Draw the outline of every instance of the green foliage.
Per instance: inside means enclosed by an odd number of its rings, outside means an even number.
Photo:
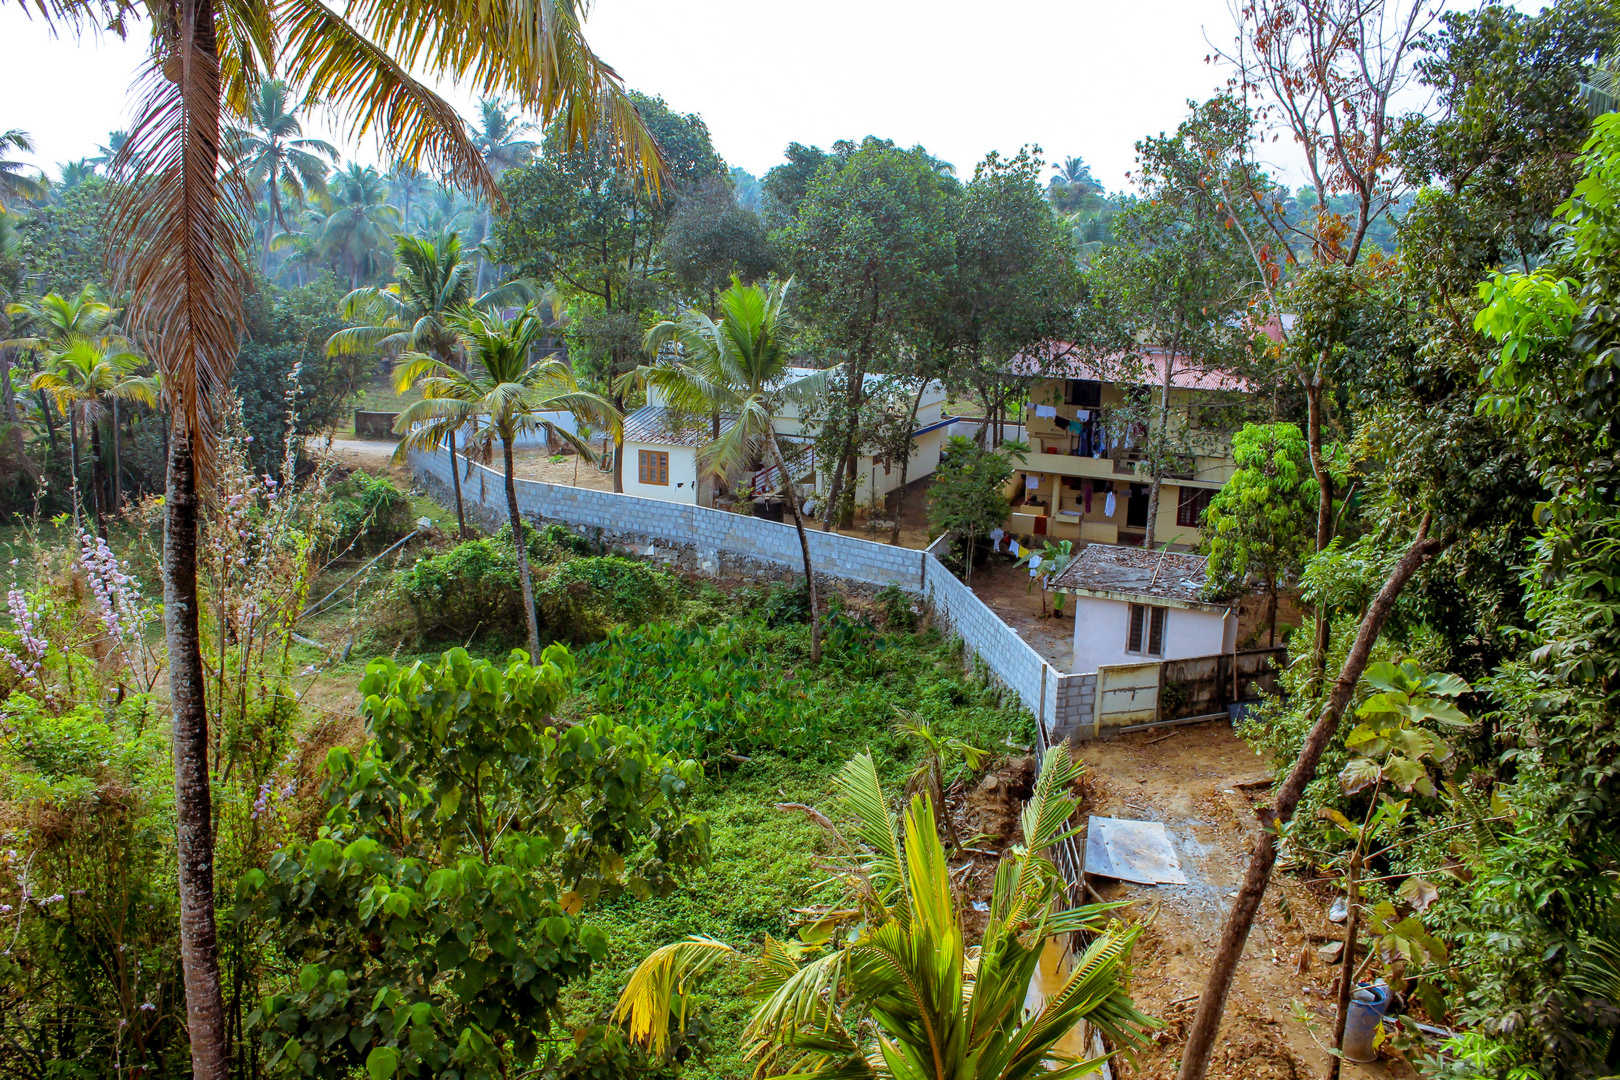
[[[1021,444],[1007,443],[997,450],[990,450],[961,436],[953,436],[945,446],[929,493],[928,514],[930,529],[936,536],[950,531],[969,543],[1004,523],[1011,508],[1004,491],[1013,474],[1015,457],[1022,448]]]
[[[392,544],[414,528],[409,497],[386,477],[375,477],[362,472],[356,472],[331,487],[327,506],[333,522],[335,547],[340,550],[353,548],[361,552],[380,549]]]
[[[1319,486],[1311,468],[1306,442],[1298,427],[1291,423],[1247,424],[1233,437],[1234,473],[1211,502],[1206,512],[1210,589],[1217,594],[1230,595],[1252,579],[1265,585],[1272,593],[1293,574],[1299,573],[1314,544]]]
[[[585,642],[603,637],[614,625],[638,625],[668,615],[679,601],[680,583],[670,571],[637,559],[608,555],[571,558],[540,578],[536,591],[536,601],[545,631],[558,640]]]
[[[522,636],[524,624],[516,561],[509,538],[489,537],[463,542],[442,553],[421,558],[398,576],[391,592],[404,601],[415,617],[415,640],[424,643],[438,641],[468,641],[483,634],[511,641]]]
[[[592,672],[583,685],[594,709],[649,734],[660,747],[705,761],[723,761],[727,755],[748,755],[768,746],[783,749],[815,746],[823,733],[820,719],[801,710],[802,694],[785,688],[745,650],[738,627],[733,623],[710,627],[681,627],[659,624],[610,631],[605,640],[581,654]]]
[[[707,852],[707,832],[684,808],[697,767],[656,753],[640,733],[604,718],[561,726],[551,716],[570,690],[575,668],[567,649],[552,645],[536,665],[517,652],[503,669],[454,649],[435,665],[372,662],[361,685],[369,739],[359,754],[337,749],[327,758],[327,818],[314,842],[287,845],[241,882],[242,899],[264,919],[263,941],[295,967],[295,978],[250,1019],[272,1059],[304,1075],[363,1066],[371,1076],[501,1077],[535,1064],[567,983],[585,976],[606,950],[606,939],[579,914],[600,899],[667,894]]]
[[[894,585],[888,585],[878,591],[875,597],[884,628],[893,631],[913,631],[920,624],[916,598]]]
[[[82,1075],[115,1075],[109,1064],[121,1058],[180,1068],[184,1057],[178,951],[172,927],[176,918],[171,838],[174,826],[166,728],[145,698],[135,697],[108,711],[86,702],[60,714],[33,698],[14,692],[0,707],[0,916],[6,927],[6,948],[0,955],[0,1073],[10,1076],[46,1075],[49,1062],[87,1065]]]

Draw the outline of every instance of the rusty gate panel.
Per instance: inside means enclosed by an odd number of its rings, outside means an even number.
[[[1109,729],[1155,722],[1158,717],[1160,682],[1159,662],[1102,666],[1098,669],[1095,702],[1095,733],[1100,733]]]

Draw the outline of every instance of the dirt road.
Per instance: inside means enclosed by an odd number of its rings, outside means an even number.
[[[1148,923],[1134,955],[1132,993],[1143,1010],[1166,1021],[1154,1047],[1134,1060],[1117,1063],[1117,1077],[1170,1080],[1179,1066],[1179,1054],[1229,907],[1244,874],[1256,828],[1252,805],[1239,783],[1266,775],[1263,762],[1223,723],[1139,733],[1081,745],[1078,751],[1091,770],[1094,815],[1160,821],[1171,835],[1188,885],[1151,887],[1092,879],[1104,898],[1135,900],[1131,915]],[[1317,949],[1340,930],[1325,918],[1328,893],[1312,894],[1292,875],[1277,873],[1250,936],[1229,1000],[1210,1076],[1229,1080],[1293,1080],[1326,1076],[1327,1056],[1315,1040],[1331,1042],[1334,984],[1339,968],[1321,960]],[[1387,1063],[1369,1066],[1345,1064],[1345,1078],[1409,1076],[1409,1069]],[[1296,1004],[1302,1006],[1314,1031],[1293,1016]]]

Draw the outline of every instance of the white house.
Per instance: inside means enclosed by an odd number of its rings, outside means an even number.
[[[1231,604],[1205,602],[1201,597],[1207,578],[1207,558],[1198,555],[1103,544],[1090,544],[1053,580],[1051,588],[1074,595],[1073,672],[1095,672],[1105,666],[1208,656],[1235,650],[1238,614]]]
[[[648,388],[648,404],[626,416],[624,424],[624,491],[629,494],[672,501],[713,505],[714,479],[698,474],[697,450],[717,437],[712,418],[683,415],[669,408],[656,388]],[[947,395],[943,384],[936,382],[926,385],[918,406],[911,459],[906,469],[907,483],[932,475],[938,465],[941,452],[955,421],[941,416]],[[900,485],[901,463],[863,454],[857,460],[855,500],[862,504],[892,492]],[[795,409],[786,409],[777,417],[776,432],[785,449],[789,443],[801,443],[815,436],[814,423],[807,424]],[[807,494],[815,489],[821,471],[810,462],[798,488]],[[815,374],[819,369],[797,367],[788,369],[793,382]],[[884,380],[885,375],[867,375],[868,388]],[[721,417],[720,432],[730,429],[730,418]]]

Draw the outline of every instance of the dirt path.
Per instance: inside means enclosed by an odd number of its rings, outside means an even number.
[[[1079,752],[1091,771],[1094,815],[1160,821],[1172,836],[1188,885],[1152,887],[1092,879],[1103,898],[1135,900],[1131,915],[1148,923],[1134,954],[1132,994],[1143,1010],[1165,1021],[1154,1046],[1135,1060],[1118,1063],[1117,1077],[1171,1079],[1227,912],[1244,873],[1256,828],[1251,802],[1238,783],[1265,775],[1264,763],[1223,723],[1141,733],[1080,745]],[[1291,875],[1277,874],[1252,931],[1230,997],[1209,1076],[1227,1080],[1294,1080],[1326,1076],[1327,1056],[1293,1012],[1296,1002],[1304,1008],[1318,1039],[1331,1041],[1334,983],[1340,969],[1321,960],[1316,950],[1339,930],[1325,919],[1327,895],[1312,895]],[[1345,1064],[1345,1078],[1407,1076],[1407,1070]]]
[[[1071,671],[1073,656],[1073,603],[1069,604],[1061,619],[1042,615],[1042,604],[1039,592],[1029,587],[1030,578],[1027,567],[1015,566],[1012,559],[1004,554],[989,556],[974,568],[971,585],[976,595],[1040,654],[1061,672]]]

